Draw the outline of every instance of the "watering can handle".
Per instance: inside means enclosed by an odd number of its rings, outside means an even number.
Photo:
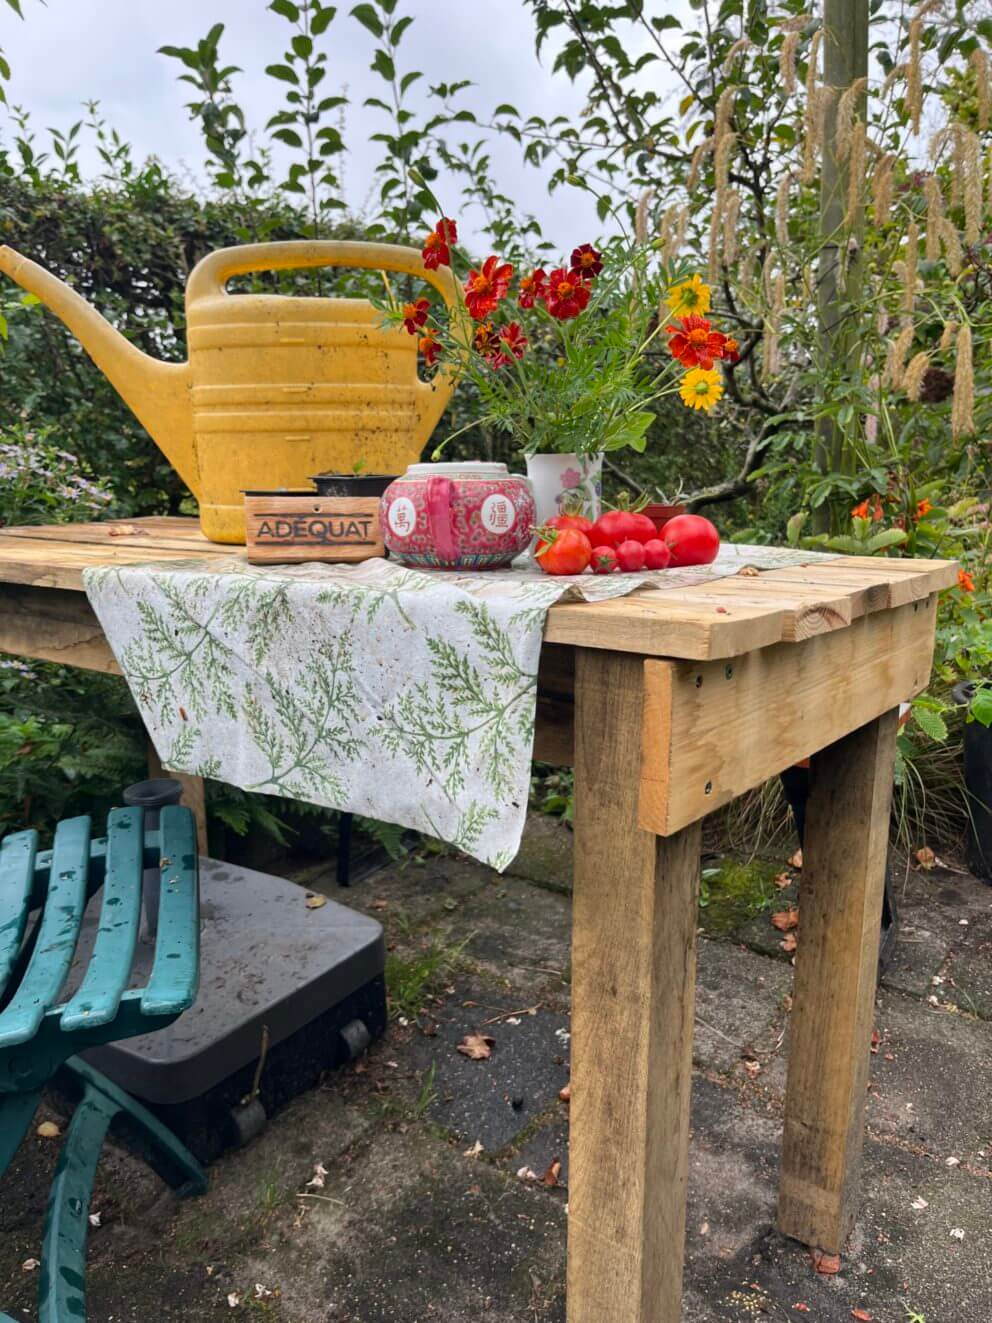
[[[186,289],[187,306],[206,298],[226,297],[226,282],[234,276],[258,271],[297,269],[324,266],[341,266],[364,269],[392,271],[422,279],[436,288],[452,311],[464,310],[461,291],[449,267],[428,270],[419,251],[411,247],[362,241],[300,240],[246,245],[220,249],[204,257],[191,272]],[[425,414],[433,415],[432,428],[443,411],[458,379],[457,367],[445,365],[441,367],[431,384],[422,382],[421,386],[433,399],[425,405]],[[467,355],[467,336],[466,341],[462,359]]]

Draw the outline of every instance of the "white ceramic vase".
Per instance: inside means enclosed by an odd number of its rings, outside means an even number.
[[[538,525],[574,506],[577,512],[593,520],[599,517],[601,506],[603,453],[599,452],[594,454],[580,455],[573,453],[541,453],[527,457],[527,475],[533,487]]]

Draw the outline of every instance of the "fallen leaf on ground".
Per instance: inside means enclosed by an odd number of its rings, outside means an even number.
[[[919,1211],[925,1210],[929,1206],[927,1201],[921,1197],[917,1197],[912,1203],[911,1206],[914,1210]]]
[[[236,1308],[240,1306],[241,1302],[241,1295],[237,1292],[230,1292],[227,1297],[227,1303],[230,1308]]]
[[[772,914],[771,919],[772,925],[780,931],[785,932],[791,931],[797,927],[799,923],[799,911],[797,907],[790,907],[783,911]]]
[[[36,1270],[40,1265],[40,1260],[33,1258],[28,1258],[21,1264],[22,1271],[29,1272]]]
[[[474,1144],[468,1149],[463,1152],[463,1156],[467,1158],[476,1159],[484,1150],[484,1146],[477,1139]]]
[[[883,1037],[877,1028],[872,1030],[871,1043],[871,1054],[877,1054]]]
[[[490,1058],[496,1040],[490,1036],[477,1034],[467,1034],[457,1046],[457,1051],[473,1060],[485,1060]]]
[[[822,1275],[834,1275],[840,1272],[841,1260],[839,1254],[828,1254],[814,1248],[811,1252],[812,1263],[816,1272]]]
[[[960,1165],[960,1159],[955,1156],[949,1156],[945,1161],[945,1165],[949,1167],[955,1167]]]
[[[388,902],[386,899],[379,898],[371,900],[370,904],[370,908],[377,911],[383,911],[388,908]]]
[[[936,858],[934,851],[925,845],[915,852],[915,857],[918,864],[925,870],[931,870],[935,866]]]
[[[305,903],[307,908],[313,910],[323,907],[327,902],[326,896],[311,893],[307,895]]]
[[[868,1311],[858,1308],[851,1310],[851,1317],[859,1321],[859,1323],[873,1323],[873,1316]]]
[[[541,1178],[541,1184],[549,1188],[556,1188],[559,1184],[559,1177],[561,1169],[561,1162],[558,1158],[554,1158]]]
[[[797,948],[797,937],[795,932],[789,932],[779,943],[780,948],[787,953],[793,953]]]
[[[759,577],[760,572],[755,566],[743,566],[738,572],[739,577]]]
[[[132,524],[125,523],[110,526],[107,530],[108,536],[113,537],[138,536],[143,534],[147,535],[147,531]]]
[[[328,1171],[321,1161],[315,1165],[313,1176],[306,1184],[306,1188],[324,1188]]]
[[[790,867],[797,870],[801,870],[803,866],[803,852],[800,847],[788,861]]]
[[[962,1241],[965,1239],[965,1231],[961,1228],[953,1228],[950,1232],[950,1237],[955,1240]]]
[[[526,1181],[537,1181],[539,1176],[529,1167],[526,1166],[519,1169],[516,1173],[518,1179]]]
[[[745,1057],[742,1061],[743,1068],[750,1078],[756,1078],[762,1069],[759,1061],[753,1058]]]
[[[792,883],[792,879],[788,872],[782,871],[773,878],[774,885],[780,889],[788,888]]]
[[[806,1313],[810,1313],[810,1308],[806,1303],[799,1302],[792,1306],[793,1310],[797,1312]]]
[[[569,1103],[571,1099],[571,1093],[570,1082],[562,1088],[559,1093],[559,1099],[565,1103]]]
[[[51,1139],[59,1137],[61,1133],[60,1127],[52,1121],[45,1121],[38,1125],[36,1132],[37,1136],[44,1139]]]
[[[275,1293],[263,1284],[259,1283],[255,1283],[255,1298],[260,1300],[265,1299],[272,1298]]]
[[[101,1226],[102,1218],[102,1214],[99,1210],[88,1215],[89,1226],[97,1228]]]

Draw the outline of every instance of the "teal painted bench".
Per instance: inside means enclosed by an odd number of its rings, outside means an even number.
[[[197,1194],[206,1189],[206,1176],[192,1155],[152,1114],[75,1055],[88,1048],[152,1031],[173,1022],[195,1000],[199,974],[199,899],[195,823],[188,808],[163,807],[157,829],[146,833],[142,808],[116,809],[109,814],[106,838],[91,840],[88,816],[59,822],[51,851],[39,851],[36,831],[9,834],[0,845],[0,1177],[5,1173],[31,1124],[44,1087],[59,1072],[80,1097],[64,1140],[48,1204],[40,1268],[39,1323],[77,1323],[85,1318],[85,1250],[90,1200],[102,1143],[112,1120],[124,1117],[152,1165],[174,1188]],[[128,989],[141,912],[143,869],[161,867],[161,889],[155,955],[146,987]],[[102,889],[100,922],[87,966],[73,995],[59,1001],[72,966],[86,904]],[[1,1312],[0,1323],[15,1323]]]

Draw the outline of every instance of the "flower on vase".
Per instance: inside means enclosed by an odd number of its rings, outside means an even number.
[[[691,314],[681,319],[678,326],[669,326],[667,330],[670,336],[668,347],[671,354],[687,368],[699,368],[708,371],[713,369],[714,361],[723,358],[727,339],[722,333],[712,330],[710,321],[698,315]]]
[[[680,398],[687,407],[707,412],[717,404],[723,393],[724,387],[719,370],[711,369],[694,368],[685,375],[679,389]]]
[[[403,323],[407,332],[412,335],[416,335],[418,331],[426,322],[430,306],[429,299],[423,298],[413,302],[404,304],[403,311]]]
[[[584,243],[572,251],[570,259],[570,268],[585,279],[589,279],[597,276],[603,271],[603,264],[601,254],[590,243]]]
[[[563,488],[573,490],[579,487],[582,482],[582,474],[577,470],[571,467],[562,471],[560,475],[560,482]]]
[[[709,310],[711,302],[711,290],[702,280],[701,275],[695,274],[692,277],[673,286],[668,292],[665,300],[670,310],[670,314],[674,319],[692,314],[703,315]]]
[[[491,255],[484,263],[481,270],[471,269],[464,287],[466,304],[471,317],[477,321],[481,321],[496,308],[499,302],[506,296],[513,273],[513,266],[508,263],[501,263],[496,255]]]
[[[551,273],[543,296],[547,309],[551,316],[559,320],[568,320],[577,316],[588,305],[590,294],[589,284],[573,271],[560,268]]]
[[[427,235],[422,246],[422,257],[427,270],[435,270],[442,266],[450,266],[450,246],[457,241],[457,229],[456,222],[443,216],[437,223],[434,230]]]

